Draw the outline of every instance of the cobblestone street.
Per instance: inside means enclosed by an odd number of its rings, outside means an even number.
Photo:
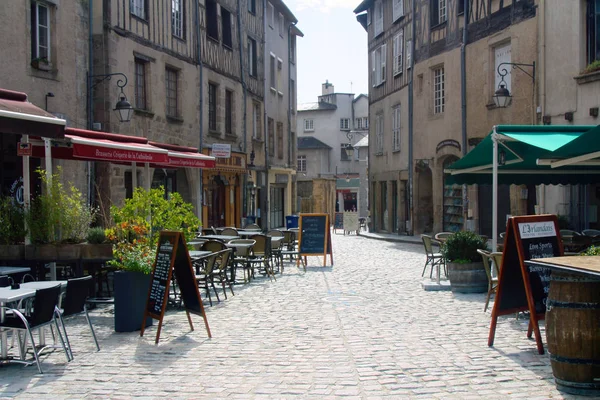
[[[538,356],[534,340],[526,339],[527,320],[500,316],[493,349],[487,346],[491,311],[483,313],[485,294],[453,294],[449,292],[425,292],[421,286],[421,274],[425,258],[422,245],[381,241],[360,237],[333,234],[334,267],[321,267],[322,258],[310,257],[306,274],[292,263],[272,282],[262,276],[248,284],[235,287],[236,295],[212,307],[205,305],[213,338],[208,340],[201,318],[193,315],[196,330],[190,333],[184,311],[170,311],[165,318],[160,345],[154,346],[156,322],[141,339],[138,333],[114,333],[111,309],[95,310],[92,315],[102,350],[97,353],[83,317],[69,323],[75,360],[66,364],[64,354],[57,351],[43,358],[44,375],[38,374],[35,366],[25,367],[16,364],[0,367],[0,398],[164,398],[229,398],[234,399],[293,398],[454,398],[458,399],[479,398],[576,398],[556,391],[548,354]]]

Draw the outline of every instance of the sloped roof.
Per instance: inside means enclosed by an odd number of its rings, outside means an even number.
[[[369,140],[368,136],[365,136],[356,143],[353,147],[357,148],[362,147],[368,147],[369,145]]]
[[[301,104],[297,107],[299,112],[304,111],[323,111],[336,110],[337,106],[334,104],[323,102],[313,102],[309,103],[305,103]]]
[[[373,2],[373,0],[365,0],[361,2],[354,11],[355,15],[356,14],[366,11],[372,6]]]
[[[306,136],[308,137],[298,137],[298,149],[332,149],[330,146],[319,140],[311,136]]]
[[[359,94],[353,101],[353,102],[357,102],[360,99],[364,97],[368,102],[368,95],[364,94]]]

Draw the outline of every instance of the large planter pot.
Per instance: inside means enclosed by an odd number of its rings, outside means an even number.
[[[24,259],[25,253],[25,245],[0,245],[0,260],[7,261],[20,261]]]
[[[129,332],[136,331],[141,329],[147,298],[151,280],[151,275],[137,272],[123,271],[116,271],[114,274],[114,313],[115,331],[120,332]],[[152,326],[152,318],[148,317],[146,320],[146,327]]]
[[[483,262],[476,262],[464,264],[454,263],[448,262],[447,265],[449,278],[452,292],[461,293],[484,293],[488,291],[488,281],[486,272],[484,268]]]
[[[84,261],[107,261],[113,258],[113,244],[95,244],[85,243],[83,244],[79,244],[81,259]]]
[[[78,261],[81,257],[81,250],[79,244],[32,244],[30,245],[25,245],[25,258],[28,260],[51,261]]]

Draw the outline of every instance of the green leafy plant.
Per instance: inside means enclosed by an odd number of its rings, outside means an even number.
[[[114,259],[108,264],[124,270],[150,273],[154,259],[160,231],[165,230],[175,230],[183,232],[188,241],[193,238],[201,225],[199,219],[195,216],[192,205],[184,201],[178,193],[173,193],[166,199],[163,187],[147,191],[140,187],[135,190],[131,199],[127,199],[122,207],[111,206],[111,218],[115,225],[105,231],[107,239],[113,244],[113,253]]]
[[[565,215],[557,214],[557,217],[559,229],[570,229],[570,223],[569,218]]]
[[[476,233],[468,231],[461,231],[453,234],[448,237],[441,247],[441,251],[446,261],[456,263],[468,263],[480,261],[481,257],[477,252],[478,248],[483,250],[487,249],[487,241]]]
[[[580,254],[583,256],[600,256],[600,246],[593,245],[589,247],[582,253]]]
[[[60,178],[61,171],[59,167],[49,183],[44,170],[38,170],[45,188],[44,193],[32,199],[29,209],[25,216],[31,235],[31,241],[36,244],[53,243],[80,243],[85,241],[96,212],[93,208],[89,207],[82,193],[71,184],[63,185]]]
[[[100,227],[94,227],[89,230],[87,237],[87,242],[91,244],[101,244],[105,242],[106,241],[106,237],[104,229]]]
[[[598,70],[600,70],[600,60],[596,60],[594,61],[588,65],[586,67],[582,72],[582,74],[584,74],[594,72]]]
[[[24,221],[24,211],[22,206],[18,204],[11,198],[2,196],[0,199],[0,244],[5,245],[23,243],[26,232]]]

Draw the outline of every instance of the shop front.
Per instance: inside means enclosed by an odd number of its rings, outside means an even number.
[[[215,168],[203,173],[203,225],[207,227],[221,227],[225,226],[238,227],[242,227],[242,193],[244,182],[244,178],[247,173],[245,154],[232,151],[229,158],[217,158]],[[206,149],[204,154],[211,154],[212,150]]]
[[[359,208],[360,208],[359,194],[360,188],[360,178],[349,178],[347,179],[337,179],[336,186],[336,212],[360,212]]]
[[[285,227],[285,215],[292,215],[292,178],[295,173],[295,170],[284,168],[271,168],[269,171],[269,205],[268,209],[269,215],[269,229],[272,229]]]

